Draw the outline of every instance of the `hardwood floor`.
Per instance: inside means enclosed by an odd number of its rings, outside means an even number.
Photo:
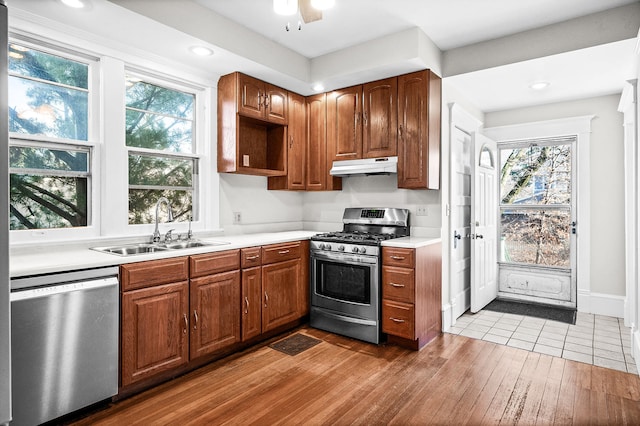
[[[303,425],[462,424],[640,424],[640,378],[635,375],[451,334],[443,334],[417,353],[393,346],[376,346],[304,327],[296,331],[320,339],[321,343],[295,356],[289,356],[264,345],[219,361],[134,397],[116,403],[104,410],[77,421],[73,425],[244,425],[299,424]]]

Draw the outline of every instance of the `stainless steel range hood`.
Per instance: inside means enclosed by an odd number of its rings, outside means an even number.
[[[383,157],[379,158],[363,159],[354,160],[334,161],[330,173],[331,175],[340,177],[384,174],[397,173],[397,157]]]

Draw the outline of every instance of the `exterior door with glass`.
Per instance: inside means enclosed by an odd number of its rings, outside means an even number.
[[[557,305],[572,308],[576,308],[576,263],[575,244],[577,232],[575,193],[576,184],[575,173],[575,137],[564,137],[501,143],[499,147],[501,171],[500,178],[500,207],[499,296],[507,298]]]

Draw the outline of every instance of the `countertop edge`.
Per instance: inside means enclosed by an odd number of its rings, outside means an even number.
[[[51,274],[70,271],[115,266],[131,263],[185,256],[280,243],[309,239],[319,232],[309,231],[285,231],[281,232],[223,236],[202,238],[203,242],[214,241],[227,243],[221,245],[209,246],[128,256],[121,256],[96,251],[81,245],[52,252],[50,247],[34,248],[26,252],[10,253],[10,278],[17,278],[36,275]]]
[[[443,240],[441,238],[419,237],[408,236],[384,241],[380,244],[384,247],[411,248],[417,248],[439,243]]]

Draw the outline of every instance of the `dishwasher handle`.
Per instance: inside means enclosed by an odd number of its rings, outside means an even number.
[[[22,290],[15,290],[10,293],[10,301],[15,301],[32,299],[66,293],[88,290],[105,287],[118,285],[118,278],[114,276],[112,277],[108,277],[84,281],[65,283],[50,286],[33,288]]]

